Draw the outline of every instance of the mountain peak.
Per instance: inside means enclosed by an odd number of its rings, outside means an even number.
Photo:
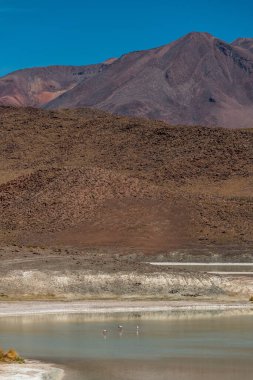
[[[191,32],[183,36],[179,39],[173,42],[172,44],[176,45],[188,44],[198,47],[198,45],[205,44],[212,44],[212,43],[215,39],[216,38],[209,33],[205,32]]]
[[[213,38],[213,37],[210,33],[206,32],[202,32],[194,31],[192,32],[188,32],[190,33],[186,34],[186,36],[198,38],[199,37],[206,37],[211,38],[209,37]]]
[[[73,108],[86,107],[97,108],[117,114],[136,116],[164,120],[172,124],[219,126],[232,128],[243,127],[252,127],[253,111],[252,85],[253,65],[253,39],[238,39],[232,44],[226,43],[206,32],[191,32],[178,40],[166,45],[148,50],[129,53],[116,60],[110,59],[100,65],[94,65],[78,68],[57,67],[53,69],[36,72],[24,71],[14,78],[10,76],[0,79],[0,104],[43,106],[49,109],[60,108]]]
[[[183,37],[181,38],[186,39],[190,39],[198,41],[199,40],[208,39],[210,40],[215,38],[214,36],[207,32],[191,32],[187,34]]]

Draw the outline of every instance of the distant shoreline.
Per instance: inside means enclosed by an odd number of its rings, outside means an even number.
[[[144,301],[118,300],[97,300],[95,301],[72,301],[68,302],[58,301],[31,301],[9,302],[0,302],[0,317],[21,316],[43,315],[64,314],[95,314],[118,313],[151,312],[200,311],[245,310],[253,310],[253,304],[249,302],[226,302],[200,301],[196,302],[192,301],[154,301],[150,300]]]

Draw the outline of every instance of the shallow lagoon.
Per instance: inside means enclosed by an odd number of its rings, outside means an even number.
[[[250,379],[253,372],[253,315],[240,312],[232,312],[177,313],[160,313],[97,315],[74,315],[19,317],[4,318],[0,319],[1,345],[5,347],[14,347],[25,357],[52,362],[64,367],[66,371],[66,379],[73,380],[85,379],[90,380],[141,380],[145,379],[152,380],[198,380],[202,379],[233,380]],[[123,325],[123,333],[118,330],[118,324]],[[107,329],[108,333],[105,338],[102,333],[103,329]],[[139,325],[139,335],[135,329]]]

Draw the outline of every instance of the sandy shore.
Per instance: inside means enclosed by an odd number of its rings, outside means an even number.
[[[57,302],[51,301],[46,302],[42,301],[8,302],[0,302],[0,317],[13,316],[38,315],[58,314],[61,313],[65,314],[100,313],[111,313],[134,312],[154,312],[165,311],[169,312],[178,311],[200,311],[223,310],[253,310],[253,304],[249,302],[231,302],[227,303],[223,302],[208,302],[173,301],[131,301],[100,300],[96,301]]]
[[[54,367],[55,366],[51,364],[47,364],[35,361],[28,361],[24,364],[0,364],[0,376],[1,380],[42,380],[46,379],[51,380],[62,380],[64,375],[64,371],[62,369]]]

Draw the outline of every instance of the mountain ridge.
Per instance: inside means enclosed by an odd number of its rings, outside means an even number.
[[[19,106],[30,106],[39,107],[73,87],[82,80],[85,80],[91,76],[96,75],[101,70],[105,69],[108,64],[106,63],[99,64],[80,66],[56,65],[44,67],[37,67],[17,70],[0,78],[0,105]]]
[[[231,128],[251,128],[253,117],[253,39],[245,39],[239,38],[230,44],[219,39],[208,33],[192,32],[175,41],[157,48],[132,52],[123,55],[117,59],[111,59],[101,64],[82,67],[86,74],[75,80],[67,78],[67,84],[56,87],[56,91],[51,91],[46,82],[44,94],[38,94],[39,101],[23,105],[39,106],[47,109],[91,107],[117,114],[129,116],[138,116],[150,119],[158,119],[173,124],[216,126]],[[3,103],[2,88],[3,78],[0,78],[0,104],[8,105],[8,97]]]

